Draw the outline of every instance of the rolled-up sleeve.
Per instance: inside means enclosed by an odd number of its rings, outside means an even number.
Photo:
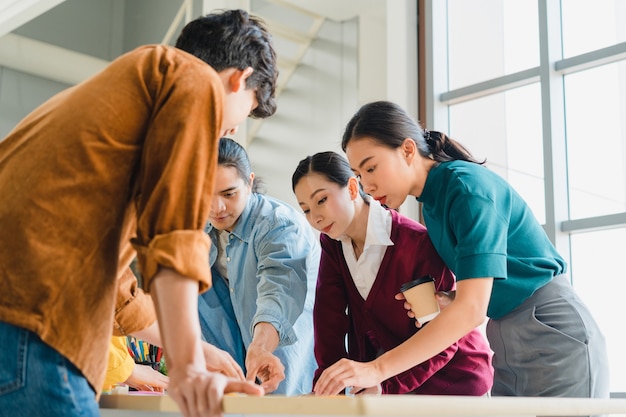
[[[204,291],[211,286],[211,274],[207,259],[211,239],[202,231],[208,217],[217,161],[217,146],[222,119],[223,97],[223,87],[216,73],[211,67],[199,60],[176,60],[176,54],[162,56],[159,65],[144,66],[154,72],[145,75],[156,82],[147,86],[155,103],[150,123],[147,127],[143,152],[140,163],[139,192],[136,202],[137,208],[137,236],[131,241],[137,252],[138,265],[142,273],[144,289],[149,292],[152,279],[160,267],[170,268],[182,275],[199,282],[199,290]]]
[[[142,291],[134,274],[130,268],[126,268],[117,281],[117,295],[113,331],[115,336],[127,335],[146,328],[156,321],[156,314],[152,300],[150,296]]]
[[[141,246],[137,247],[139,257],[143,258],[144,284],[147,288],[145,276],[153,277],[161,265],[175,270],[183,276],[196,279],[200,282],[200,292],[208,289],[211,284],[211,277],[207,259],[210,247],[210,240],[205,233],[189,230],[181,230],[155,236],[147,246]],[[203,262],[196,262],[199,258]]]

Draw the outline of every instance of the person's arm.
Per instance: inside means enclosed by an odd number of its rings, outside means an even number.
[[[127,385],[141,391],[148,391],[163,392],[167,389],[169,382],[169,378],[154,369],[150,365],[135,364],[130,375],[124,382]]]
[[[418,235],[411,235],[411,241],[399,244],[403,248],[395,253],[399,260],[404,256],[409,256],[413,261],[413,269],[410,276],[418,277],[430,275],[434,278],[435,287],[437,292],[436,297],[440,306],[440,311],[447,307],[451,299],[447,294],[454,289],[456,284],[454,275],[446,266],[434,248],[425,228],[418,230]],[[405,371],[382,382],[382,393],[402,394],[414,391],[449,363],[455,356],[459,348],[458,343],[454,343],[433,357]],[[415,318],[411,311],[410,317]]]
[[[242,369],[229,353],[214,346],[202,340],[202,347],[204,356],[208,370],[222,373],[227,376],[241,380],[245,380]],[[163,343],[161,337],[158,323],[156,320],[153,324],[146,328],[133,333],[134,336],[151,344],[162,347]]]
[[[133,332],[131,335],[138,339],[146,342],[153,345],[162,347],[163,346],[159,328],[158,321],[155,320],[151,325],[143,329]]]
[[[371,387],[383,381],[431,358],[457,341],[484,321],[491,293],[493,278],[476,278],[462,280],[457,283],[456,298],[436,317],[426,326],[409,339],[397,347],[385,353],[372,362],[360,363],[343,359],[327,369],[318,381],[315,387],[315,394],[320,395],[334,395],[341,391],[345,385],[350,385],[356,387]]]
[[[429,359],[385,380],[381,381],[382,393],[405,394],[413,391],[421,386],[425,382],[448,364],[453,359],[459,348],[458,343],[453,343],[445,349]]]
[[[247,380],[254,383],[257,377],[261,382],[261,385],[267,393],[274,391],[285,377],[285,367],[273,353],[279,344],[279,336],[277,331],[271,323],[260,322],[255,325],[253,337],[252,341],[248,348],[246,356]]]
[[[281,217],[274,221],[266,222],[259,226],[260,230],[255,238],[255,251],[258,257],[256,274],[257,298],[257,309],[253,319],[252,328],[262,322],[271,323],[279,332],[279,347],[295,343],[297,339],[293,326],[303,312],[309,287],[309,276],[311,243],[304,238],[302,229],[290,220]]]
[[[183,276],[171,269],[160,268],[154,278],[152,285],[152,292],[168,367],[168,375],[170,379],[168,394],[176,401],[185,416],[204,414],[212,416],[222,415],[221,402],[224,392],[239,392],[255,395],[263,395],[263,389],[255,384],[239,381],[207,370],[202,348],[199,321],[197,310],[198,282]]]
[[[295,343],[297,339],[293,326],[303,312],[309,289],[309,276],[311,243],[302,237],[302,231],[298,224],[280,214],[275,220],[261,223],[255,242],[255,252],[258,257],[256,276],[257,296],[256,302],[257,308],[251,324],[253,337],[246,354],[247,380],[252,381],[258,378],[268,392],[275,390],[284,378],[284,365],[273,353],[277,347]]]
[[[381,375],[394,375],[396,370],[401,371],[404,367],[403,363],[420,363],[442,350],[447,346],[455,342],[475,328],[484,322],[491,294],[493,278],[474,278],[462,280],[457,283],[457,290],[455,299],[434,319],[411,338],[408,343],[404,343],[397,348],[377,358],[375,366]]]

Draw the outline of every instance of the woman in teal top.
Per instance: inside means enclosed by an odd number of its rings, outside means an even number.
[[[492,395],[520,396],[609,397],[608,364],[604,338],[589,311],[576,294],[565,275],[566,265],[523,200],[507,182],[485,167],[457,142],[440,133],[424,131],[398,106],[389,102],[374,102],[362,106],[347,125],[341,144],[352,168],[359,177],[365,191],[386,206],[398,208],[410,194],[423,204],[424,221],[433,245],[457,278],[456,298],[414,338],[411,348],[384,353],[395,357],[364,365],[358,369],[336,369],[335,373],[354,374],[352,385],[367,386],[364,376],[383,379],[402,371],[410,356],[415,364],[423,362],[489,318],[486,330],[493,351],[494,379]]]

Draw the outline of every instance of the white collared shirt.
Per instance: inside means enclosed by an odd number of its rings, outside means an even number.
[[[365,242],[363,252],[357,261],[352,242],[352,240],[345,235],[339,239],[342,243],[343,254],[356,287],[363,298],[366,299],[372,287],[378,273],[379,268],[387,248],[393,244],[390,238],[392,223],[392,217],[388,210],[382,207],[378,201],[374,200],[371,196],[367,196],[369,203],[369,211]]]

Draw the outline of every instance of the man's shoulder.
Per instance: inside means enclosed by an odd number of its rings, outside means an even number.
[[[110,66],[119,66],[134,67],[148,69],[153,68],[159,73],[163,74],[174,71],[179,68],[184,67],[186,73],[191,72],[187,70],[195,67],[198,72],[202,72],[204,77],[206,73],[213,74],[217,79],[217,72],[210,65],[199,58],[187,52],[173,46],[158,44],[152,44],[148,45],[143,45],[125,53],[113,60]]]
[[[276,198],[262,194],[253,193],[251,197],[250,208],[247,221],[252,227],[260,231],[277,230],[282,230],[295,227],[304,237],[311,232],[310,227],[303,214],[286,202]]]
[[[220,95],[223,89],[218,73],[208,64],[195,56],[176,47],[165,45],[143,45],[128,52],[114,60],[105,71],[105,77],[129,81],[134,84],[144,84],[148,90],[157,94],[161,92],[169,95],[173,87],[183,96],[191,92],[201,95],[211,91]]]
[[[142,45],[135,48],[122,54],[113,60],[113,63],[120,62],[124,62],[139,61],[147,59],[151,57],[167,56],[169,55],[173,56],[178,55],[175,48],[167,45],[151,44]]]

